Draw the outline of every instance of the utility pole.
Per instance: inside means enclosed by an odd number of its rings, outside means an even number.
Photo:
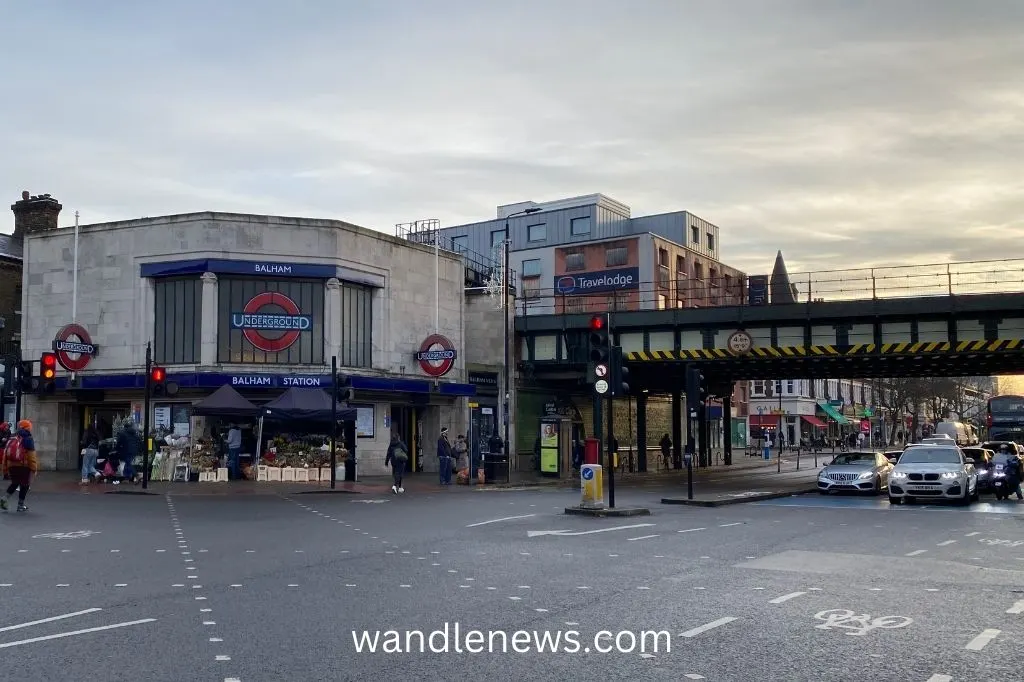
[[[150,424],[150,412],[152,385],[152,354],[151,343],[147,342],[145,358],[145,383],[144,402],[143,425],[143,465],[142,488],[147,490],[150,475],[149,458],[150,442],[149,438]]]

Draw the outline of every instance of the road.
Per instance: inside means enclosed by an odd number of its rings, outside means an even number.
[[[33,498],[29,515],[0,514],[0,594],[8,607],[0,622],[0,648],[23,680],[348,680],[389,678],[523,680],[573,679],[596,675],[609,679],[804,680],[898,679],[936,682],[1019,679],[1019,644],[1024,634],[1024,503],[891,507],[883,499],[804,496],[716,508],[656,505],[662,490],[626,491],[630,502],[651,504],[651,517],[596,519],[565,516],[560,510],[577,499],[573,490],[537,489],[470,492],[447,490],[413,495],[155,496],[42,494]],[[358,652],[352,636],[365,631],[382,649],[392,630],[413,653]],[[560,637],[558,653],[516,652],[534,634]],[[448,653],[433,653],[444,638],[429,634],[448,626]],[[416,634],[424,632],[423,654]]]

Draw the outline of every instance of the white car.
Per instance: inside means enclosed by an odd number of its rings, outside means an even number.
[[[978,500],[978,476],[973,460],[965,456],[959,447],[954,444],[916,444],[910,446],[904,451],[890,475],[888,495],[890,503],[894,504],[919,498],[956,500],[963,504]]]

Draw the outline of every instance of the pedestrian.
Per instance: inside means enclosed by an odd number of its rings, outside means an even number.
[[[227,466],[229,473],[229,479],[236,480],[241,478],[239,466],[239,461],[242,444],[242,436],[241,431],[237,424],[232,424],[227,435],[227,447],[228,451]]]
[[[469,453],[468,442],[463,434],[459,434],[454,445],[455,467],[457,474],[457,481],[461,484],[468,483],[469,473]]]
[[[10,425],[7,421],[0,423],[0,453],[2,453],[4,448],[6,447],[7,441],[12,437]],[[7,480],[8,477],[6,471],[3,471],[2,476],[3,480]]]
[[[117,442],[118,457],[121,461],[123,469],[120,473],[120,477],[125,480],[134,482],[135,474],[133,465],[135,459],[141,452],[141,437],[134,422],[129,420],[118,435]]]
[[[5,497],[0,498],[0,509],[6,511],[15,492],[19,493],[17,511],[22,512],[28,511],[25,501],[34,475],[38,473],[38,459],[36,454],[31,421],[24,419],[18,422],[18,430],[8,441],[3,452],[3,468],[10,477],[11,483],[7,489]]]
[[[453,451],[452,446],[448,438],[448,428],[444,426],[441,430],[441,434],[437,442],[437,454],[439,462],[440,485],[450,485],[452,476],[452,455]]]
[[[660,446],[665,468],[667,470],[672,468],[672,460],[671,456],[672,446],[672,441],[667,431],[663,436],[660,442]]]
[[[385,466],[392,466],[393,482],[392,489],[394,494],[404,493],[403,479],[408,460],[408,449],[397,432],[391,432],[391,441],[387,451],[385,462]]]
[[[88,484],[90,479],[94,475],[98,477],[102,475],[96,468],[99,455],[99,436],[94,427],[90,426],[86,430],[81,441],[82,451],[81,484]]]

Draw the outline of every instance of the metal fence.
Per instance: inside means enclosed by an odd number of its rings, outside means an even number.
[[[503,254],[500,248],[496,248],[491,254],[481,254],[462,246],[440,232],[440,222],[435,219],[431,219],[396,225],[396,236],[422,245],[435,246],[444,251],[457,254],[462,257],[466,271],[467,286],[485,287],[489,279],[501,279],[504,262]],[[517,282],[515,270],[509,269],[508,282],[514,288]]]
[[[770,276],[722,277],[712,279],[670,278],[662,271],[655,282],[639,282],[633,288],[597,293],[578,293],[568,288],[561,289],[532,287],[525,281],[517,302],[517,314],[522,315],[555,314],[577,314],[619,310],[696,308],[775,304],[949,296],[1024,292],[1024,259],[1002,260],[805,272],[789,274],[786,282],[772,281]],[[763,303],[752,301],[763,288]]]

